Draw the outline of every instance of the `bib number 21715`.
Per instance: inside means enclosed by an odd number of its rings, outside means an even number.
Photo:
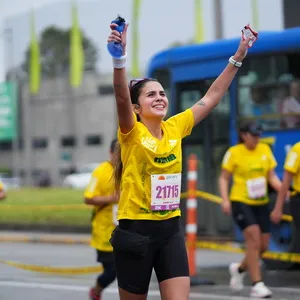
[[[181,173],[176,174],[159,174],[151,175],[151,210],[171,210],[179,208],[180,201],[181,181]]]

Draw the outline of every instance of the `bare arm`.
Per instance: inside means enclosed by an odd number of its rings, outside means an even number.
[[[278,210],[282,211],[284,204],[286,198],[289,190],[290,185],[292,181],[293,175],[293,173],[286,171],[284,173],[282,184],[276,199],[275,209],[280,209]]]
[[[127,133],[133,128],[134,124],[134,120],[132,106],[129,89],[128,85],[127,80],[126,68],[125,67],[121,69],[114,68],[113,75],[113,85],[117,108],[118,120],[121,132],[123,133]],[[126,52],[126,39],[128,24],[125,27],[122,35],[117,31],[115,29],[117,25],[115,24],[111,24],[110,27],[112,31],[108,39],[108,42],[121,42],[123,47],[123,56]]]
[[[117,203],[117,199],[116,195],[111,195],[109,196],[96,196],[92,198],[84,198],[84,202],[89,205],[100,206],[104,206],[102,205],[113,203]]]
[[[273,169],[268,172],[268,181],[275,191],[276,190],[278,192],[280,191],[282,184],[282,183],[275,172],[275,170]]]
[[[4,200],[6,198],[6,194],[4,190],[1,190],[0,193],[0,200]]]
[[[210,113],[216,105],[218,105],[228,89],[238,70],[233,64],[229,63],[224,70],[214,82],[209,89],[202,99],[201,99],[195,104],[191,108],[193,112],[194,116],[195,124],[196,125]],[[235,61],[240,62],[243,60],[247,53],[249,40],[241,41],[239,47],[236,53],[233,57]]]
[[[229,202],[229,182],[231,178],[231,173],[224,169],[222,169],[221,174],[219,178],[219,187],[221,196],[223,200],[223,202]]]

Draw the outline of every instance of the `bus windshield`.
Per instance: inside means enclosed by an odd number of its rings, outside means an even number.
[[[299,53],[291,53],[283,54],[251,56],[245,60],[238,77],[238,98],[237,111],[239,119],[255,119],[259,121],[265,130],[275,130],[289,128],[300,128],[300,54]]]

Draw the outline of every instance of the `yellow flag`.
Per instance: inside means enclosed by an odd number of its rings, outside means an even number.
[[[82,44],[82,40],[81,31],[79,27],[78,17],[77,12],[77,8],[74,2],[72,5],[72,24],[70,40],[70,82],[71,86],[76,87],[80,86],[81,85],[84,67],[84,52]]]
[[[132,28],[133,32],[132,33],[132,69],[131,67],[132,76],[136,78],[140,76],[139,59],[139,27],[138,25],[140,12],[141,0],[132,0],[133,2],[132,20],[130,28]]]
[[[194,0],[195,2],[195,42],[198,43],[202,43],[204,40],[204,29],[202,9],[202,1],[200,0]]]
[[[40,84],[40,69],[41,71],[40,62],[40,53],[39,44],[36,36],[35,27],[35,22],[33,13],[31,14],[30,29],[31,34],[30,47],[30,56],[29,71],[30,91],[32,94],[36,94],[39,92]]]
[[[204,41],[204,26],[203,22],[202,5],[202,1],[200,0],[194,0],[195,2],[195,37],[194,39],[196,43],[200,43]]]
[[[259,30],[259,20],[258,5],[257,0],[252,0],[252,15],[253,23],[252,25],[254,30]]]

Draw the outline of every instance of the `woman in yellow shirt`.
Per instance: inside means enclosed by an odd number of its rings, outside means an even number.
[[[300,218],[295,215],[299,214],[300,192],[300,141],[291,148],[286,158],[284,166],[284,172],[282,188],[278,194],[275,206],[273,211],[271,215],[271,220],[275,223],[279,223],[282,217],[283,208],[286,197],[290,187],[292,184],[292,191],[290,199],[290,210],[292,215],[294,215],[294,222],[297,229],[300,228],[299,219]]]
[[[127,24],[122,34],[116,30],[116,24],[110,24],[111,32],[107,42],[121,42],[124,50],[121,58],[113,58],[114,71],[113,80],[118,116],[118,138],[120,145],[120,153],[115,158],[115,180],[117,189],[121,191],[118,212],[119,225],[114,232],[111,240],[113,247],[120,296],[120,300],[141,300],[146,299],[152,271],[154,267],[159,284],[162,300],[187,300],[189,296],[190,281],[184,235],[181,231],[179,222],[182,161],[181,142],[183,138],[191,133],[192,128],[208,115],[221,100],[228,88],[247,52],[249,39],[241,42],[236,53],[230,60],[224,71],[214,82],[204,97],[189,109],[164,121],[169,103],[163,88],[157,80],[148,78],[144,79],[132,80],[128,86],[125,66],[126,62],[126,40]]]
[[[85,191],[84,196],[85,203],[94,206],[92,218],[92,231],[91,246],[96,249],[97,261],[103,265],[103,272],[97,278],[95,286],[90,289],[90,300],[100,300],[102,291],[115,280],[116,274],[113,257],[112,247],[109,241],[112,233],[117,224],[117,208],[118,198],[115,193],[113,177],[113,167],[111,161],[101,163],[93,172],[91,179]],[[111,159],[116,147],[117,140],[112,140],[110,148],[110,153]]]
[[[239,129],[240,143],[229,148],[224,157],[222,164],[222,170],[219,181],[221,196],[223,200],[222,205],[223,211],[228,215],[232,213],[233,219],[242,231],[245,239],[246,247],[245,257],[241,263],[234,263],[230,265],[229,270],[231,276],[230,283],[230,287],[234,290],[239,290],[243,289],[243,281],[246,269],[249,273],[253,284],[251,291],[251,297],[262,298],[270,297],[273,293],[263,284],[259,263],[262,253],[268,249],[270,234],[270,217],[268,191],[268,182],[278,192],[281,187],[281,183],[274,170],[277,164],[269,146],[260,142],[260,136],[262,132],[262,128],[254,122],[244,122]],[[233,182],[230,193],[228,193],[231,177],[233,177]]]

